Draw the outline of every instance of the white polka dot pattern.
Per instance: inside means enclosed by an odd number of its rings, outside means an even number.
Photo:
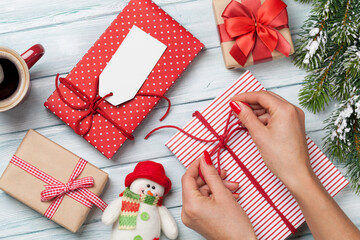
[[[148,0],[132,0],[129,3],[73,69],[66,78],[81,89],[92,98],[95,98],[96,91],[95,86],[100,74],[134,24],[138,27],[163,43],[168,46],[166,50],[146,80],[139,93],[150,94],[159,94],[164,95],[204,46],[202,43],[154,3]],[[99,107],[108,113],[108,115],[128,132],[132,133],[159,101],[159,98],[139,96],[128,102],[118,106],[114,106],[107,102],[100,103]],[[89,132],[83,137],[103,154],[108,158],[112,157],[125,141],[126,139],[116,128],[99,114],[94,114],[93,123]],[[85,115],[86,111],[74,110],[61,101],[56,90],[48,99],[44,105],[68,125],[74,129],[76,120]],[[85,103],[62,84],[59,87],[65,99],[80,106]],[[90,125],[88,117],[82,124]]]

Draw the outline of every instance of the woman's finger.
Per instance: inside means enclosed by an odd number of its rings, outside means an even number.
[[[278,98],[278,99],[283,101],[284,102],[288,103],[288,101],[283,98],[279,95],[271,91],[267,91],[268,93]]]
[[[254,110],[252,111],[256,114],[255,115],[259,117],[260,116],[266,113],[266,109],[262,108],[263,109]]]
[[[238,189],[239,188],[239,184],[235,182],[231,182],[224,180],[223,179],[223,183],[227,189],[231,192],[232,192]],[[204,196],[205,196],[209,197],[212,192],[211,191],[208,185],[205,184],[199,188],[200,193]]]
[[[182,194],[183,202],[190,205],[194,196],[201,196],[198,185],[197,185],[196,181],[199,176],[198,170],[201,159],[202,158],[199,158],[191,163],[181,180],[182,182]]]
[[[223,181],[223,182],[226,188],[230,190],[230,191],[234,191],[239,188],[239,184],[235,182],[231,182],[224,180]]]
[[[208,185],[205,185],[201,187],[200,186],[199,190],[201,194],[202,195],[206,197],[209,197],[211,193],[211,191]]]
[[[265,125],[268,125],[269,122],[271,117],[269,113],[266,113],[262,115],[257,118]]]
[[[200,187],[206,184],[203,179],[199,176],[196,181],[198,185],[198,187]],[[223,179],[226,177],[226,170],[222,169],[221,170],[220,176],[222,180]]]
[[[263,107],[261,105],[257,104],[249,104],[252,110],[253,109],[254,110],[263,109]]]
[[[207,162],[211,163],[210,154],[206,151],[204,151],[203,157],[201,161],[200,160],[200,165],[201,171],[203,176],[213,195],[218,196],[229,194],[227,191],[228,191],[218,173],[218,172],[213,165],[209,165]]]
[[[278,107],[279,104],[283,104],[284,102],[274,95],[266,91],[258,91],[256,92],[248,92],[242,93],[231,98],[232,101],[244,102],[249,104],[251,105],[256,104],[261,106],[267,110],[268,112],[274,108]]]

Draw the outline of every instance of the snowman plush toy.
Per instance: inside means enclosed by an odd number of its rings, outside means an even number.
[[[125,179],[125,185],[126,189],[120,195],[120,197],[111,202],[105,210],[102,216],[102,222],[107,225],[113,224],[112,236],[111,240],[159,240],[161,231],[170,239],[176,239],[178,235],[178,229],[175,221],[166,207],[162,206],[163,196],[169,192],[171,188],[171,181],[165,174],[164,168],[161,164],[151,161],[144,161],[137,164],[133,172],[127,175]]]

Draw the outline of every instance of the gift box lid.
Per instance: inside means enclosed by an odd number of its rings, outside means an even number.
[[[33,130],[29,130],[14,155],[19,158],[44,172],[54,178],[63,183],[67,183],[72,173],[80,158],[37,132]],[[32,175],[26,171],[11,163],[10,162],[0,179],[0,188],[13,197],[41,214],[45,213],[53,201],[46,201],[44,202],[40,200],[41,193],[45,188],[46,183]],[[73,232],[76,232],[84,222],[90,210],[90,208],[73,199],[66,194],[59,207],[52,218],[53,221]],[[78,178],[78,179],[91,176],[94,180],[94,186],[87,189],[99,196],[102,192],[108,180],[108,174],[88,162]]]

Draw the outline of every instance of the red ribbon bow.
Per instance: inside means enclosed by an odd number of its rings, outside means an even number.
[[[67,183],[66,184],[62,183],[50,185],[45,185],[45,189],[47,189],[41,192],[41,201],[48,201],[60,196],[64,195],[68,193],[76,190],[82,188],[88,188],[93,186],[94,185],[94,181],[93,177],[87,177],[79,179],[71,180]]]
[[[162,126],[154,129],[145,136],[145,140],[153,133],[163,128],[174,128],[176,129],[185,135],[198,141],[209,143],[219,142],[218,144],[209,151],[210,156],[217,152],[218,173],[220,174],[221,171],[220,166],[220,156],[223,149],[227,150],[239,166],[243,172],[250,181],[263,197],[271,206],[277,213],[282,220],[292,233],[296,233],[297,231],[295,227],[292,224],[276,206],[269,196],[249,170],[243,163],[232,149],[227,144],[231,137],[239,131],[247,129],[240,126],[241,121],[236,121],[235,123],[230,125],[231,116],[233,115],[231,111],[229,112],[225,127],[223,134],[216,133],[216,131],[201,114],[201,113],[197,111],[192,115],[195,117],[212,133],[215,138],[209,140],[200,138],[193,135],[176,126],[168,125]]]
[[[11,163],[49,185],[45,185],[46,190],[42,190],[40,200],[45,201],[53,200],[52,202],[44,214],[47,218],[51,219],[53,217],[61,203],[65,195],[70,197],[89,208],[94,204],[99,207],[103,212],[107,206],[107,205],[103,200],[94,193],[86,188],[90,187],[94,185],[94,181],[92,177],[87,177],[80,179],[76,179],[81,173],[85,167],[87,163],[87,161],[81,158],[80,158],[75,167],[69,178],[68,183],[65,184],[49,175],[41,170],[30,164],[18,157],[14,155],[9,163]]]
[[[271,58],[271,54],[275,49],[288,57],[290,53],[290,45],[284,37],[277,31],[288,26],[288,19],[286,9],[287,5],[280,0],[265,0],[264,4],[258,5],[261,2],[257,0],[249,0],[251,1],[242,0],[243,4],[236,1],[232,0],[225,9],[222,15],[224,19],[225,30],[229,37],[235,39],[235,43],[230,52],[233,58],[240,64],[244,66],[250,54],[253,53],[254,61],[269,58]],[[223,34],[220,27],[220,34]]]
[[[92,126],[93,122],[93,116],[98,113],[102,116],[121,132],[126,138],[132,140],[134,139],[133,135],[129,133],[121,126],[116,122],[101,108],[98,106],[102,103],[109,97],[113,95],[113,93],[110,93],[101,98],[98,94],[98,81],[96,81],[95,90],[95,96],[96,97],[92,98],[66,78],[59,78],[59,74],[57,74],[55,82],[56,90],[61,100],[65,103],[71,108],[76,110],[85,111],[85,114],[80,117],[75,123],[75,132],[80,135],[86,135],[90,130]],[[83,105],[76,105],[66,100],[61,91],[59,87],[58,82],[63,84],[76,95],[86,104]],[[136,96],[140,96],[155,97],[164,99],[168,102],[168,106],[167,110],[163,116],[160,120],[161,122],[167,115],[171,107],[171,103],[169,99],[163,95],[155,94],[149,94],[137,93]],[[88,118],[90,118],[87,125],[84,124],[84,120]]]

